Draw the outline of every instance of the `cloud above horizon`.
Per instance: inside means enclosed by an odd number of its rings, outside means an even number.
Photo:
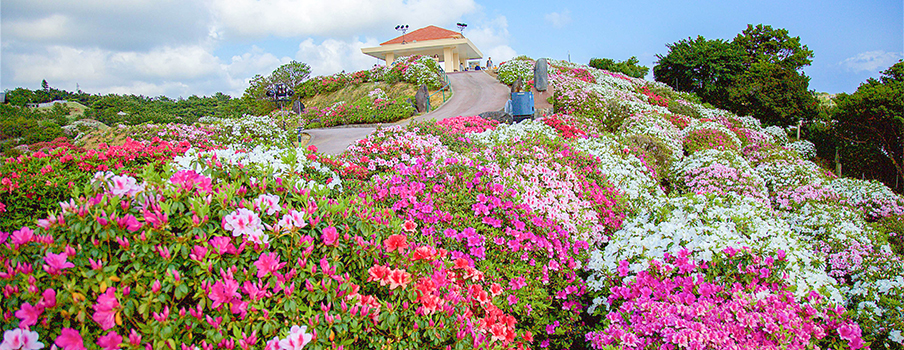
[[[557,28],[561,28],[572,22],[572,20],[569,9],[565,9],[561,12],[554,12],[548,13],[544,15],[544,20],[549,24]]]
[[[904,54],[897,52],[888,52],[881,50],[862,52],[841,62],[841,64],[849,70],[855,72],[862,72],[877,73],[890,67],[896,63],[904,57]]]
[[[329,2],[305,0],[122,0],[114,2],[89,0],[62,3],[50,0],[3,0],[0,25],[3,49],[0,53],[0,73],[3,89],[23,87],[36,89],[44,78],[54,87],[70,90],[78,88],[90,93],[121,93],[176,97],[224,92],[239,97],[255,74],[265,75],[293,59],[310,65],[314,76],[366,69],[382,62],[360,53],[362,47],[375,46],[398,33],[391,29],[402,22],[416,28],[432,24],[442,26],[461,21],[463,15],[484,10],[473,0],[440,1],[436,0],[337,0]],[[488,55],[502,59],[514,56],[515,52],[509,45],[508,25],[504,15],[482,21],[472,21],[467,35]]]

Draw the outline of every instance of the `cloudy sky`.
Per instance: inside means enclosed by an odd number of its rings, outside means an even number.
[[[565,59],[586,64],[593,56],[625,60],[634,55],[646,66],[653,67],[657,54],[667,54],[666,44],[701,35],[709,39],[731,39],[751,24],[766,24],[786,29],[816,53],[812,65],[804,70],[811,79],[810,89],[834,93],[855,91],[858,85],[901,59],[904,46],[904,5],[901,0],[805,0],[589,1],[360,0],[2,0],[0,12],[0,89],[38,88],[44,78],[54,87],[96,93],[124,93],[175,97],[223,92],[240,97],[252,75],[266,74],[292,59],[310,64],[314,76],[369,68],[379,61],[361,53],[360,48],[374,46],[399,35],[394,26],[407,23],[413,29],[432,24],[456,31],[455,22],[467,22],[464,34],[497,63],[517,55]]]

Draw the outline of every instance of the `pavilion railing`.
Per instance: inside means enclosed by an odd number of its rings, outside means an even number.
[[[432,107],[430,101],[434,95],[438,94],[438,93],[442,92],[443,99],[443,103],[447,102],[446,91],[447,89],[451,90],[451,88],[451,82],[448,75],[441,66],[438,70],[443,80],[444,84],[439,90],[428,96],[428,101],[427,112],[429,112]],[[451,91],[450,92],[451,97]]]

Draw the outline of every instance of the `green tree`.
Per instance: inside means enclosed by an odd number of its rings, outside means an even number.
[[[599,69],[615,72],[619,72],[631,77],[638,78],[644,78],[649,71],[649,67],[638,65],[639,61],[636,57],[632,56],[631,58],[625,61],[617,62],[611,59],[605,58],[592,58],[589,63],[589,66]]]
[[[817,115],[817,101],[808,88],[809,78],[800,70],[811,63],[813,52],[800,43],[800,37],[791,37],[786,29],[774,29],[770,26],[761,24],[756,26],[750,25],[731,42],[720,40],[708,40],[699,35],[694,41],[690,38],[668,45],[669,51],[665,56],[657,55],[658,60],[654,70],[655,80],[668,84],[679,91],[694,92],[706,102],[741,115],[753,115],[768,125],[783,125],[794,124],[802,118],[811,119]]]
[[[42,80],[42,85],[41,83],[42,88],[45,92],[49,92],[50,88],[48,83],[45,78],[45,80]]]
[[[658,60],[653,69],[655,80],[669,85],[675,89],[681,91],[694,93],[704,101],[724,109],[728,100],[728,88],[731,83],[733,74],[740,71],[743,63],[743,57],[737,47],[726,41],[720,39],[708,40],[699,35],[696,39],[687,38],[675,43],[665,45],[670,50],[666,56],[656,55]]]
[[[900,61],[882,73],[879,79],[871,78],[859,86],[856,92],[852,94],[841,94],[836,98],[835,133],[841,139],[875,149],[877,154],[883,155],[893,165],[898,176],[904,177],[904,62]]]
[[[276,107],[274,103],[267,98],[266,93],[271,86],[282,83],[286,85],[291,89],[296,92],[300,91],[304,82],[310,75],[310,68],[307,64],[295,61],[293,61],[277,68],[268,76],[255,75],[249,82],[249,86],[245,91],[242,98],[254,114],[267,114]],[[296,93],[296,98],[301,95]]]
[[[801,45],[799,37],[790,37],[786,29],[774,29],[770,26],[760,24],[755,27],[750,25],[731,42],[742,55],[742,67],[740,71],[734,72],[732,81],[728,89],[728,99],[725,104],[728,109],[740,115],[753,115],[768,125],[784,125],[795,124],[802,119],[812,120],[817,114],[817,99],[808,89],[810,79],[800,71],[812,62],[813,52],[805,45]]]

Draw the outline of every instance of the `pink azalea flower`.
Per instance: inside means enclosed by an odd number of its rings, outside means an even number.
[[[269,194],[260,194],[253,202],[255,209],[260,210],[265,210],[268,215],[272,215],[276,213],[283,208],[279,205],[280,196]]]
[[[46,308],[50,308],[55,307],[57,302],[56,297],[56,293],[54,289],[47,288],[42,294],[42,300],[38,304],[39,307]]]
[[[105,335],[98,338],[96,343],[100,346],[105,350],[114,350],[119,349],[123,341],[123,337],[119,335],[114,331],[111,331]]]
[[[209,296],[214,302],[211,307],[215,309],[224,304],[233,302],[240,295],[238,291],[239,287],[238,282],[231,280],[226,281],[219,281],[212,286],[210,290]]]
[[[137,333],[135,329],[133,327],[133,330],[132,328],[128,337],[129,344],[133,346],[137,346],[140,345],[142,337],[141,335]]]
[[[222,221],[223,228],[232,232],[233,236],[247,235],[252,237],[263,235],[261,221],[258,215],[252,211],[244,208],[240,208],[224,217]]]
[[[291,328],[289,336],[285,339],[279,341],[280,350],[301,350],[306,344],[310,343],[314,335],[306,332],[308,327],[295,325]]]
[[[56,338],[54,343],[58,346],[62,347],[63,350],[87,350],[84,345],[83,339],[82,338],[78,331],[70,328],[63,328],[60,335]]]
[[[14,350],[18,349],[27,350],[35,350],[44,348],[44,344],[38,341],[39,334],[36,332],[18,328],[16,329],[8,330],[4,332],[3,342],[0,345],[0,349],[5,350]]]
[[[409,273],[402,269],[392,270],[389,276],[389,281],[390,289],[396,289],[400,287],[404,287],[408,285],[411,281],[410,273]]]
[[[118,226],[122,229],[126,229],[131,232],[135,232],[141,229],[142,225],[137,219],[136,217],[128,213],[125,217],[117,219]]]
[[[103,330],[108,330],[115,326],[115,319],[116,309],[121,305],[116,298],[115,293],[116,288],[110,287],[102,294],[98,296],[97,302],[93,307],[95,311],[92,319],[100,325]]]
[[[26,244],[32,241],[34,237],[33,230],[27,227],[22,227],[21,229],[13,232],[11,236],[12,238],[12,243],[16,245],[21,245]]]
[[[261,278],[272,272],[274,272],[278,270],[286,265],[286,263],[280,263],[280,259],[278,254],[274,252],[270,253],[265,253],[261,254],[258,260],[253,264],[258,268],[257,275],[258,278]]]
[[[111,185],[110,192],[116,196],[121,196],[126,195],[131,196],[143,190],[143,186],[138,185],[136,179],[130,176],[114,176],[110,179]]]
[[[46,264],[43,267],[45,271],[53,275],[61,275],[63,269],[74,267],[75,265],[67,261],[67,255],[64,253],[54,254],[48,251],[44,260]]]
[[[21,320],[19,324],[20,327],[27,327],[32,326],[36,324],[39,317],[44,310],[44,308],[39,305],[33,306],[29,302],[24,302],[19,310],[14,315]]]
[[[307,226],[307,222],[304,220],[305,212],[301,212],[289,209],[291,210],[283,216],[278,223],[278,228],[283,229],[290,230]]]
[[[335,227],[331,226],[327,226],[329,227],[324,228],[322,232],[322,236],[321,237],[325,245],[330,246],[335,246],[339,236]]]

